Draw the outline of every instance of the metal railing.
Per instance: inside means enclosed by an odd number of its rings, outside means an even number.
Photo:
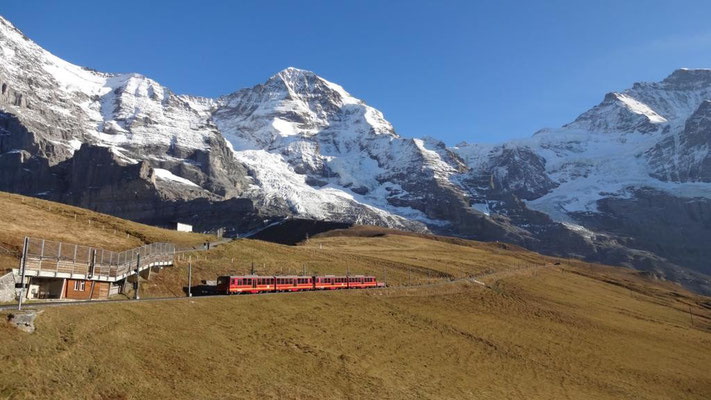
[[[154,243],[121,252],[117,252],[98,248],[36,238],[28,238],[25,261],[25,271],[33,271],[59,274],[82,275],[89,279],[105,280],[114,280],[133,274],[136,269],[141,270],[153,265],[161,265],[172,264],[175,251],[175,245],[171,243]]]

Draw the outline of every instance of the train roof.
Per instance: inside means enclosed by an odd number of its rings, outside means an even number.
[[[219,278],[225,277],[234,278],[288,278],[312,278],[314,275],[223,275]],[[349,277],[353,278],[370,277],[375,277],[372,275],[319,275],[316,277],[337,278],[342,278]]]

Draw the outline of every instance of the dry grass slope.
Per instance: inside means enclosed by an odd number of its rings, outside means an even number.
[[[117,399],[164,398],[419,398],[662,399],[677,398],[706,399],[711,393],[711,378],[706,371],[711,362],[711,334],[708,328],[708,311],[695,307],[699,322],[693,327],[686,312],[673,304],[678,298],[644,294],[565,268],[542,267],[499,278],[493,274],[488,280],[489,287],[460,282],[437,286],[361,291],[207,298],[166,302],[109,304],[47,309],[39,319],[37,333],[28,335],[7,327],[0,327],[0,344],[3,348],[0,395],[12,398],[94,398]]]
[[[562,260],[547,257],[506,244],[486,243],[453,238],[414,234],[387,229],[361,226],[327,235],[320,235],[299,246],[286,246],[257,240],[243,239],[219,246],[208,252],[185,253],[176,262],[176,267],[163,270],[142,286],[144,295],[158,297],[182,294],[187,284],[187,265],[190,260],[193,266],[193,284],[206,280],[215,280],[216,276],[255,273],[264,275],[273,274],[372,274],[392,285],[412,285],[458,278],[501,270],[536,265],[551,264]]]
[[[0,231],[0,272],[17,267],[24,236],[30,236],[93,246],[113,250],[124,250],[148,243],[166,241],[172,242],[182,246],[193,246],[204,242],[208,236],[178,232],[154,227],[133,222],[72,206],[4,192],[0,192],[0,220],[2,224]]]
[[[277,398],[492,399],[711,399],[711,299],[695,295],[668,283],[650,281],[634,271],[551,258],[509,246],[407,234],[364,227],[315,237],[300,246],[285,246],[253,240],[238,240],[206,252],[186,253],[193,261],[195,281],[227,273],[247,273],[255,265],[256,272],[373,273],[399,286],[387,289],[203,298],[49,308],[38,318],[36,333],[27,334],[0,323],[0,398],[111,399]],[[175,267],[162,270],[143,283],[142,293],[147,296],[182,295],[187,275],[185,259]],[[450,281],[474,275],[481,284],[466,279]]]

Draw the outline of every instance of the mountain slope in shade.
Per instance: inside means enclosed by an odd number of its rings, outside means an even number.
[[[702,290],[711,288],[707,278],[697,273],[710,273],[708,241],[711,237],[711,164],[708,152],[711,108],[711,70],[678,70],[659,83],[638,83],[628,90],[606,95],[601,103],[561,128],[541,130],[529,138],[498,145],[461,144],[451,148],[434,138],[411,139],[399,135],[381,112],[310,71],[287,67],[262,84],[214,99],[178,95],[143,75],[102,73],[66,63],[35,44],[0,17],[0,189],[66,202],[148,223],[161,224],[176,220],[187,221],[203,230],[226,227],[237,235],[289,216],[334,221],[363,223],[514,243],[549,254],[566,255],[639,268],[663,278],[673,279]]]

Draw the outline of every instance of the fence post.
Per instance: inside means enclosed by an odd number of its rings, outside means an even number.
[[[192,297],[191,289],[192,279],[192,266],[190,262],[189,264],[189,268],[188,285],[188,297]]]
[[[88,277],[92,278],[94,274],[96,258],[96,249],[91,249],[90,256],[89,264]]]
[[[135,300],[139,300],[140,299],[139,292],[139,286],[140,258],[141,258],[140,253],[140,251],[137,255],[137,260],[135,272],[135,277],[136,275],[135,282],[135,294],[134,298]]]
[[[24,295],[24,290],[26,270],[26,260],[29,244],[29,237],[24,237],[23,249],[21,259],[21,266],[20,264],[21,272],[21,286],[19,299],[18,306],[18,311],[20,311],[22,307],[22,303]]]
[[[41,252],[40,251],[39,268],[37,269],[41,270],[42,268],[42,262],[44,258],[44,253],[45,241],[46,240],[42,239]]]

